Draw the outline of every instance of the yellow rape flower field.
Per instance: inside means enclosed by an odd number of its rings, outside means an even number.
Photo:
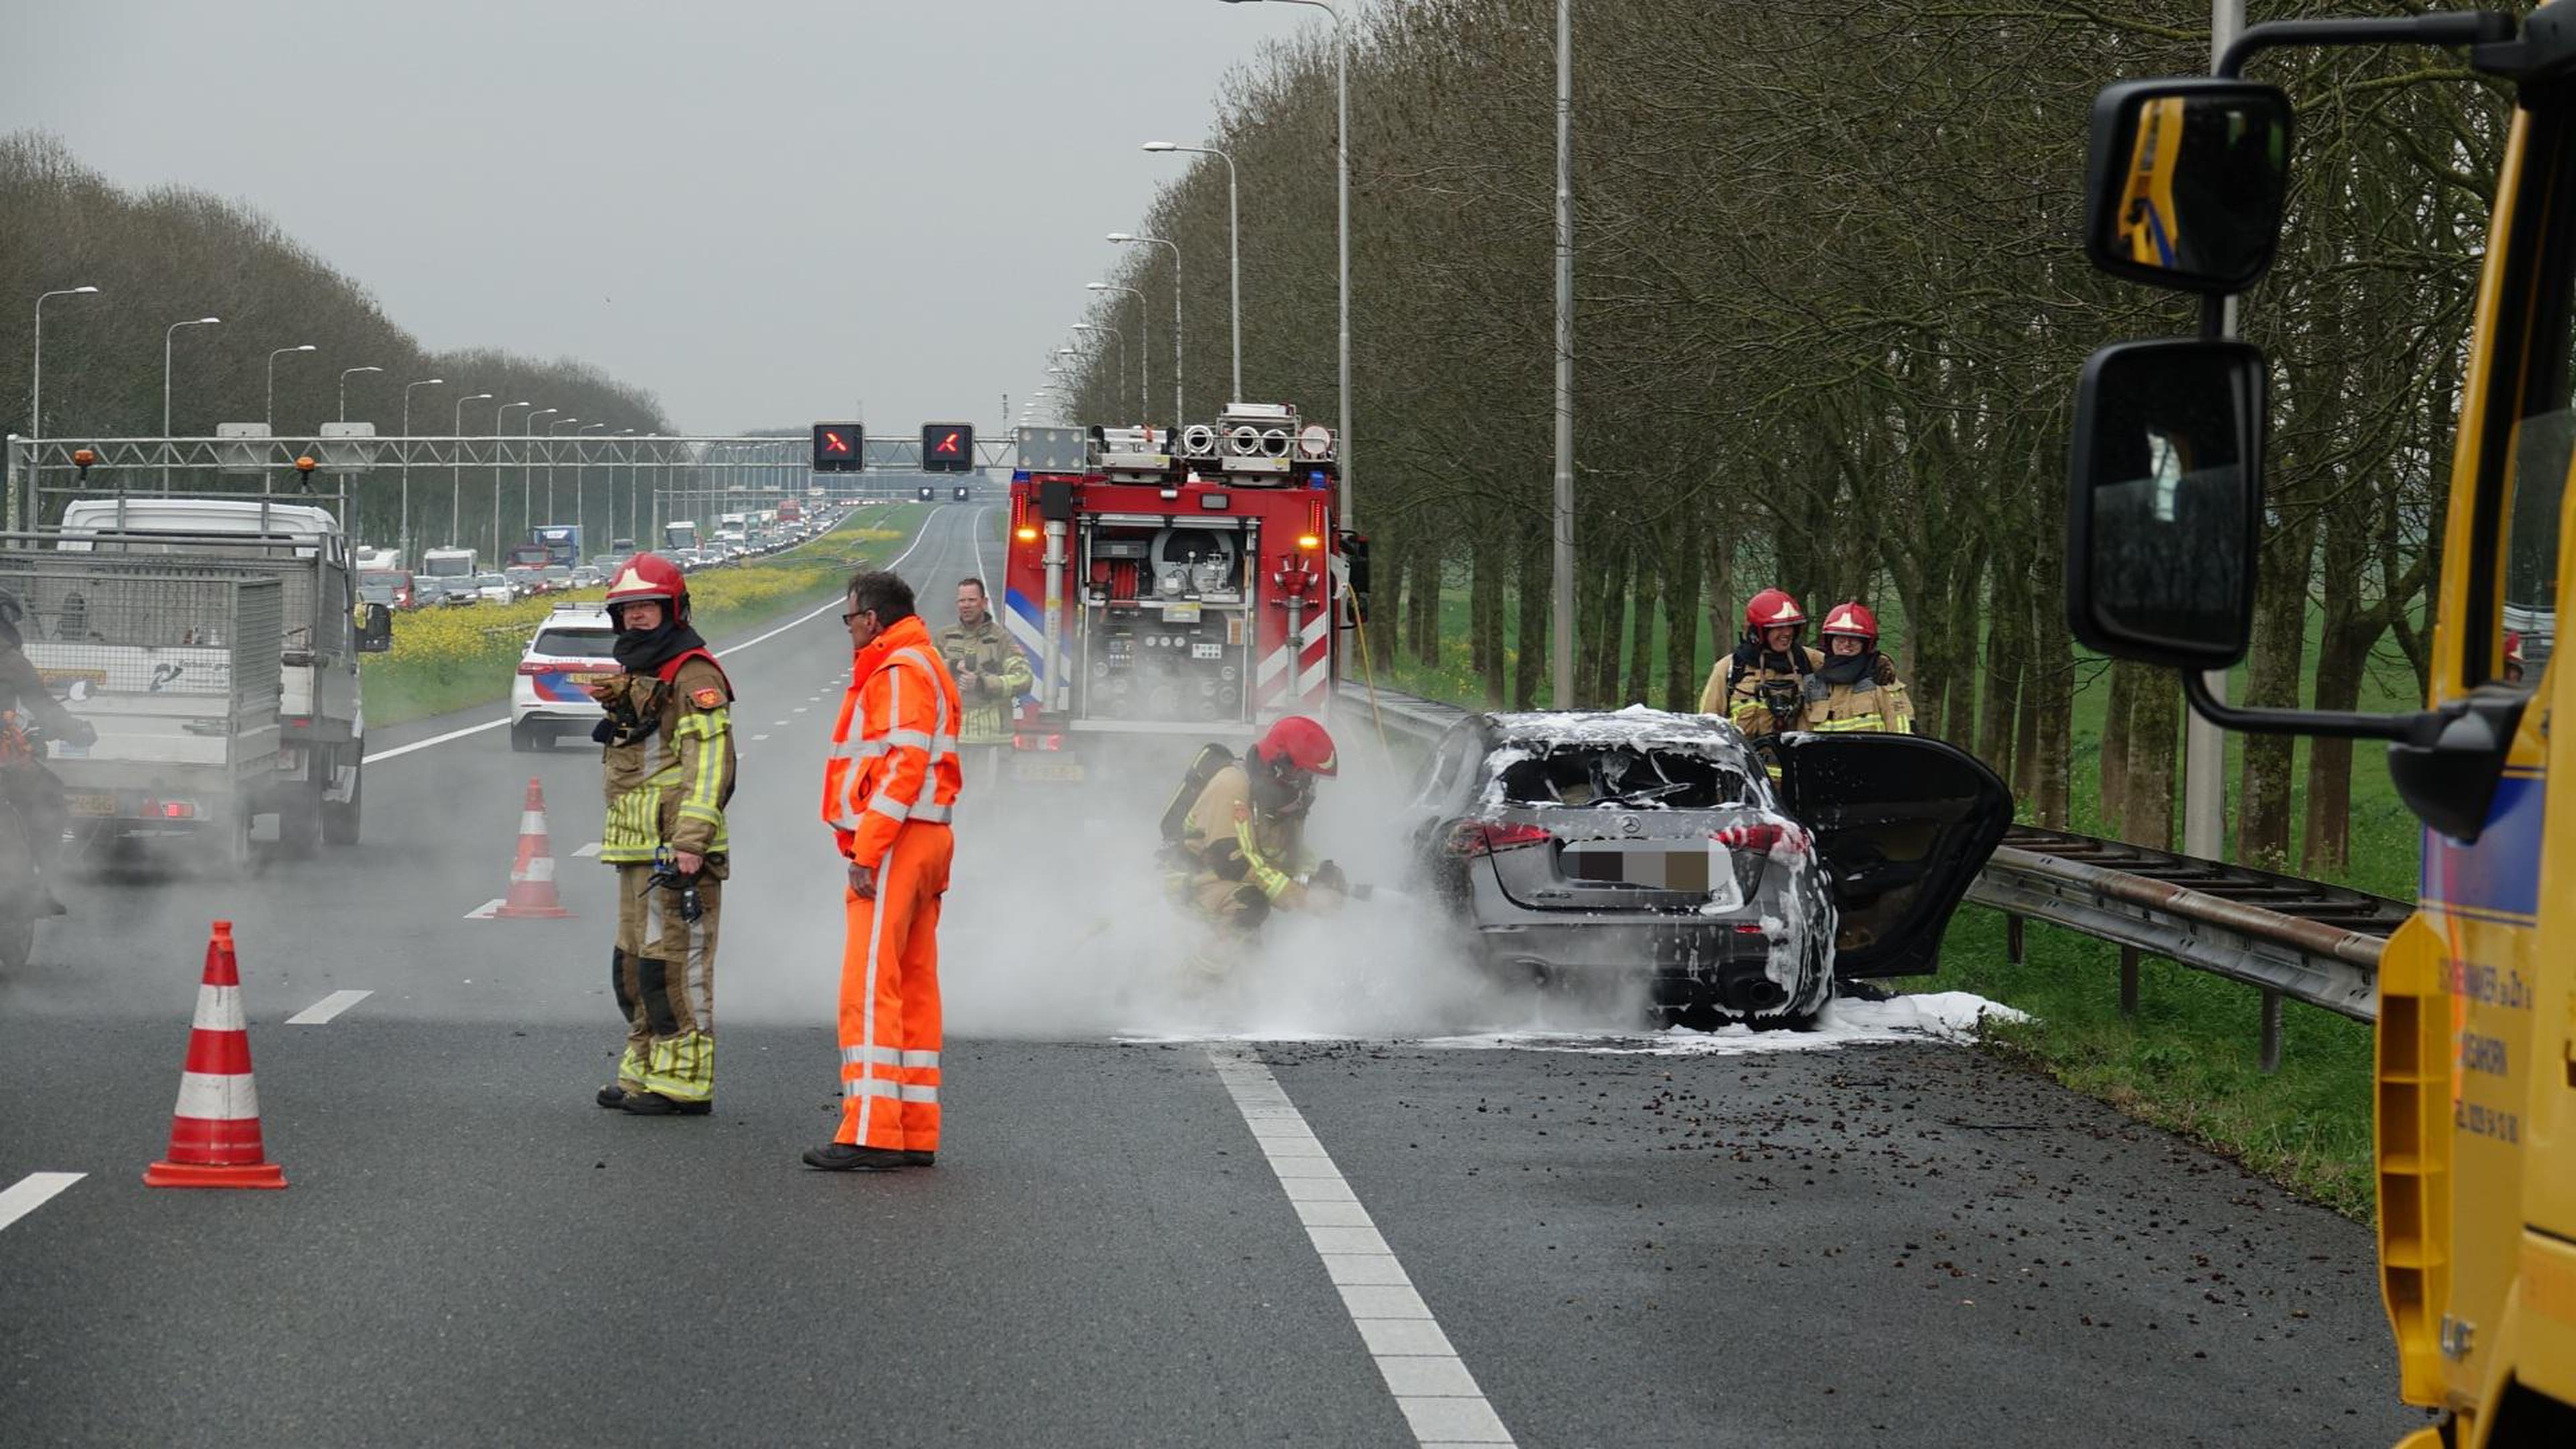
[[[591,589],[503,605],[424,609],[396,615],[392,650],[366,657],[363,667],[366,714],[370,726],[386,726],[506,698],[523,648],[543,619],[560,603],[598,603],[605,590]],[[721,646],[730,633],[825,601],[855,568],[893,556],[888,546],[912,537],[928,511],[916,504],[860,508],[829,534],[774,556],[694,573],[688,579],[694,625],[713,644]]]

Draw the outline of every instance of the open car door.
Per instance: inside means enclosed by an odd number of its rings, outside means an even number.
[[[1942,935],[1958,903],[2011,822],[2013,803],[2006,785],[1983,762],[1943,741],[1911,735],[1855,732],[1791,734],[1776,741],[1785,808],[1810,831],[1829,874],[1839,918],[1834,971],[1843,978],[1928,974],[1936,969]]]

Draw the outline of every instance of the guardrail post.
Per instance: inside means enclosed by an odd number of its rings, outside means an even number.
[[[2267,1074],[2277,1073],[2280,1064],[2281,1050],[2283,997],[2279,991],[2266,988],[2261,991],[2260,1070]]]
[[[2007,958],[2011,964],[2022,964],[2025,958],[2024,917],[2008,913],[2005,918],[2007,936],[2006,940]]]
[[[2124,945],[2120,947],[2119,982],[2119,1009],[2123,1016],[2134,1016],[2138,1010],[2140,954],[2137,948]]]

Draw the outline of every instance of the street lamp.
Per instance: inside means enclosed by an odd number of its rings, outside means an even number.
[[[185,320],[171,324],[165,331],[165,375],[161,491],[166,495],[169,490],[169,466],[171,450],[169,439],[171,433],[172,361],[172,344],[176,329],[187,326],[220,324],[221,318],[211,316],[198,319]]]
[[[1118,344],[1118,364],[1111,392],[1111,402],[1114,407],[1118,388],[1124,379],[1124,346],[1123,333],[1113,326],[1104,326],[1093,324],[1073,324],[1072,331],[1106,334]]]
[[[1224,151],[1212,148],[1182,146],[1166,141],[1152,141],[1141,146],[1145,152],[1213,155],[1226,163],[1229,181],[1230,304],[1233,358],[1232,401],[1241,401],[1243,392],[1241,368],[1240,237],[1238,173],[1232,157]]]
[[[1145,315],[1146,297],[1140,289],[1102,282],[1087,283],[1087,288],[1091,291],[1124,293],[1134,296],[1139,304],[1140,358],[1139,403],[1139,421],[1143,421],[1150,408],[1148,398],[1150,391],[1150,324]]]
[[[31,369],[31,396],[28,426],[31,436],[42,438],[44,434],[41,417],[41,333],[43,304],[49,297],[96,294],[99,288],[85,285],[73,288],[41,292],[34,303],[34,348]]]
[[[547,451],[548,463],[548,495],[549,507],[547,517],[550,525],[559,521],[556,517],[554,488],[556,459],[556,454],[551,442]],[[576,417],[566,416],[549,425],[550,438],[558,435],[559,429],[567,425],[579,424],[580,420]]]
[[[510,407],[534,408],[532,400],[501,405],[496,411],[494,426],[495,451],[492,508],[492,537],[495,563],[499,560],[501,532],[501,498],[504,470],[503,416]]]
[[[458,398],[456,405],[453,432],[457,450],[452,463],[451,492],[451,527],[448,547],[457,547],[461,539],[461,460],[464,449],[462,427],[462,412],[466,403],[479,400],[491,400],[496,396],[487,392]],[[498,412],[496,408],[495,434],[497,440],[498,426]]]
[[[401,519],[398,531],[398,544],[407,565],[418,562],[411,557],[409,530],[410,525],[409,496],[410,411],[413,391],[419,387],[444,384],[443,378],[430,378],[407,383],[402,390],[401,409],[401,441],[397,444],[401,451],[400,467],[401,479]]]
[[[345,369],[340,372],[338,386],[338,417],[340,421],[346,422],[346,383],[349,376],[360,373],[381,373],[385,371],[382,367],[369,365]]]
[[[1183,338],[1181,252],[1177,243],[1165,238],[1123,233],[1110,233],[1106,239],[1114,243],[1159,245],[1171,251],[1174,267],[1174,360],[1175,401],[1174,426],[1186,423]]]
[[[530,527],[533,467],[533,450],[523,448],[522,465],[523,531]],[[560,412],[559,408],[545,408],[530,412],[523,420],[523,440],[533,436],[533,425],[538,418],[551,416]],[[498,527],[498,499],[496,491],[496,535]]]
[[[1347,59],[1350,45],[1341,14],[1328,0],[1278,0],[1283,3],[1322,9],[1332,20],[1335,36],[1337,109],[1336,144],[1337,182],[1339,426],[1337,458],[1340,476],[1340,527],[1347,532],[1352,527],[1352,389],[1350,355],[1350,277]],[[1254,3],[1258,0],[1225,0],[1232,4]]]
[[[274,364],[279,356],[297,353],[311,353],[317,350],[313,344],[302,344],[272,350],[268,355],[267,364],[266,425],[273,436],[274,430]]]

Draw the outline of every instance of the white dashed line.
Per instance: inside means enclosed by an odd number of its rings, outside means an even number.
[[[1511,1444],[1513,1440],[1349,1185],[1266,1065],[1246,1051],[1210,1050],[1212,1061],[1290,1202],[1418,1444]]]
[[[40,1171],[32,1173],[0,1192],[0,1229],[4,1229],[87,1175],[77,1172]]]
[[[334,992],[304,1010],[288,1018],[285,1024],[314,1025],[325,1024],[359,1002],[373,994],[371,990],[350,989]]]
[[[807,712],[807,706],[797,706],[791,712],[791,714],[801,714]]]
[[[575,857],[595,858],[601,850],[602,842],[588,842],[572,852]]]
[[[766,741],[770,737],[767,733],[751,735],[751,741],[756,742]]]
[[[493,919],[497,911],[504,903],[506,898],[495,898],[464,914],[464,919],[477,920]]]

